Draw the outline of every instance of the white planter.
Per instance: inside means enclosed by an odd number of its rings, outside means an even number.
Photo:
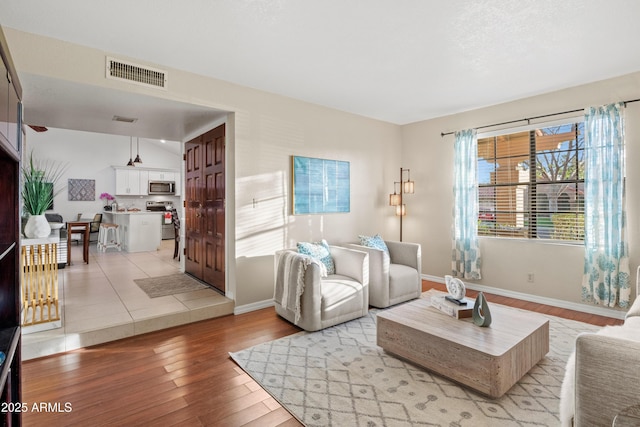
[[[28,219],[25,228],[24,233],[27,238],[44,238],[49,236],[51,232],[51,228],[45,216],[46,215],[31,215]]]

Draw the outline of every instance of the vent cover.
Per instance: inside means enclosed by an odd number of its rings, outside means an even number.
[[[136,64],[115,59],[116,58],[106,57],[106,77],[111,79],[124,80],[129,82],[151,87],[166,89],[167,79],[167,73],[166,71],[143,66]]]

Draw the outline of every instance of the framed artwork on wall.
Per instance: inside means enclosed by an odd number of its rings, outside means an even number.
[[[344,213],[350,211],[350,163],[346,161],[331,160],[296,156],[292,156],[292,186],[293,190],[292,211],[294,215],[301,214]]]
[[[95,180],[89,179],[68,179],[68,201],[91,201],[95,200]]]

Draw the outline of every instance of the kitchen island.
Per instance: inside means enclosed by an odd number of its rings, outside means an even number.
[[[155,251],[160,247],[162,236],[162,212],[140,211],[103,211],[103,222],[117,224],[123,251],[134,252]]]

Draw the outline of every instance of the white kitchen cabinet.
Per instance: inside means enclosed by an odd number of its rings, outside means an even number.
[[[148,195],[148,193],[149,171],[143,170],[139,170],[139,194],[142,195]]]
[[[123,250],[127,252],[142,252],[155,251],[160,247],[162,236],[162,228],[163,212],[150,212],[146,211],[132,212],[110,212],[106,211],[102,213],[108,221],[118,225]]]
[[[116,195],[148,195],[148,171],[131,169],[115,169],[116,183],[116,189],[115,191]]]
[[[175,173],[172,171],[149,171],[149,180],[154,181],[175,181]]]
[[[181,176],[180,172],[176,172],[174,175],[175,177],[174,182],[175,180],[175,194],[176,196],[180,196],[181,194]]]

